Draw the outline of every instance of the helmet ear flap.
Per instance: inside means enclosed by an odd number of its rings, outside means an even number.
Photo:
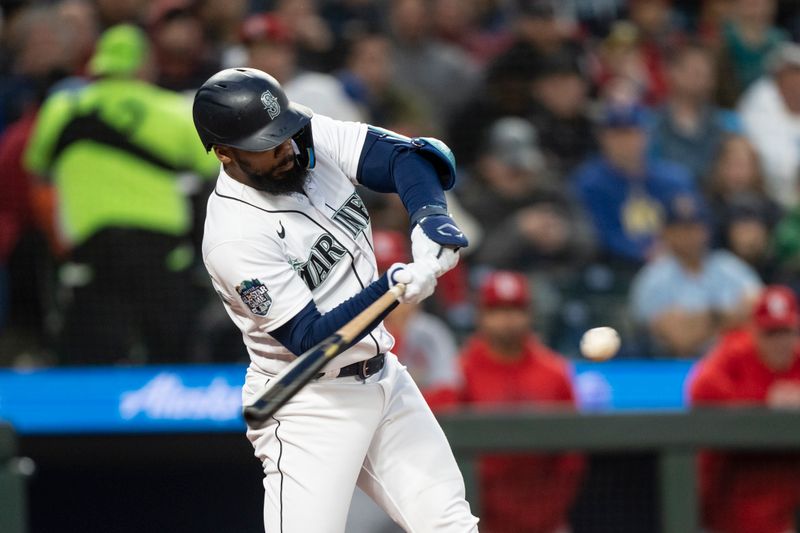
[[[312,127],[310,122],[292,136],[293,146],[295,150],[295,157],[301,168],[308,169],[313,169],[315,166],[315,153],[313,140]]]

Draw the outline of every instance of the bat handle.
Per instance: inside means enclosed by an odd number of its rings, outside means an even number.
[[[406,288],[406,285],[402,283],[397,283],[389,289],[389,293],[390,292],[394,295],[395,299],[399,299],[404,293]]]

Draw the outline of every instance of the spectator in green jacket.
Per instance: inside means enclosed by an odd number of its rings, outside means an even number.
[[[46,100],[38,116],[24,158],[27,169],[51,183],[56,193],[58,231],[70,255],[57,273],[64,302],[57,352],[64,363],[98,363],[130,360],[137,354],[151,361],[173,361],[187,358],[186,343],[195,307],[187,268],[192,262],[192,247],[187,244],[193,221],[187,190],[187,176],[212,177],[218,173],[218,163],[197,141],[188,102],[178,94],[160,89],[147,81],[153,75],[147,38],[141,30],[131,25],[118,25],[107,30],[100,38],[88,69],[94,80],[78,91],[59,91]]]

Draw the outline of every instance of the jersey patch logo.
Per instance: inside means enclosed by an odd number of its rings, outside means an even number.
[[[354,238],[366,228],[370,220],[369,214],[362,200],[355,191],[334,214],[332,218]]]
[[[324,232],[316,241],[312,247],[310,255],[308,260],[302,263],[296,260],[291,261],[292,266],[306,285],[312,291],[321,285],[327,278],[332,269],[347,252],[330,234]]]
[[[275,119],[279,115],[281,111],[280,105],[277,98],[268,90],[261,94],[260,98],[262,103],[267,111],[271,119]]]
[[[266,286],[257,279],[252,279],[243,281],[235,287],[242,300],[249,308],[253,313],[259,316],[266,316],[272,304],[272,299]]]

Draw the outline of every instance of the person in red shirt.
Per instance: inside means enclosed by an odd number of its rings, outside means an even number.
[[[420,389],[430,408],[435,412],[454,406],[457,402],[457,393],[461,383],[461,374],[457,363],[458,347],[453,334],[448,326],[439,318],[424,311],[419,305],[407,304],[398,307],[384,319],[384,324],[395,340],[392,352],[396,354]],[[412,260],[407,237],[400,232],[385,230],[374,230],[373,235],[373,246],[379,272],[385,272],[393,263],[406,263]]]
[[[800,312],[795,295],[787,286],[768,286],[761,294],[756,304],[749,327],[726,334],[699,364],[689,388],[691,401],[694,406],[765,406],[782,409],[800,409]],[[797,531],[796,513],[800,506],[800,455],[788,453],[731,453],[705,452],[700,455],[700,473],[703,522],[711,533],[791,533]]]
[[[519,273],[500,271],[489,275],[479,289],[479,313],[477,331],[467,342],[461,354],[464,383],[460,396],[463,403],[500,406],[513,404],[546,405],[573,408],[575,399],[568,364],[563,358],[543,345],[531,331],[532,315],[529,286],[525,277]],[[482,511],[481,531],[485,533],[560,533],[569,531],[568,512],[576,496],[584,468],[584,458],[575,454],[499,454],[482,456],[479,468]]]

